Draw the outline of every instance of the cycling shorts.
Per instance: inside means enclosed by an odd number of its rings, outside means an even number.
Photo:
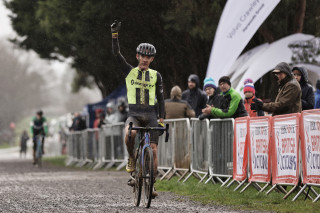
[[[131,121],[135,127],[158,127],[158,124],[157,117],[154,115],[147,114],[150,116],[129,116],[126,121],[125,125],[126,127],[130,125],[129,124]],[[158,144],[159,134],[159,132],[157,131],[150,131],[150,142],[156,144]]]

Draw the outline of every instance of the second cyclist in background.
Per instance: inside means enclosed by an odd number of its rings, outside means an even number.
[[[37,146],[36,140],[36,136],[39,135],[43,136],[42,139],[42,152],[44,155],[44,147],[45,137],[48,133],[48,129],[47,122],[46,118],[43,116],[43,112],[41,110],[37,112],[36,115],[32,120],[30,124],[31,132],[33,140],[33,164],[35,164],[36,163],[35,158],[36,144]]]

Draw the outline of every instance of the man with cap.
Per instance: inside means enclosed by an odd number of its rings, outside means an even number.
[[[316,85],[315,99],[315,103],[314,108],[316,109],[320,108],[320,80],[317,80]]]
[[[294,79],[290,68],[288,64],[284,62],[280,62],[274,69],[273,73],[277,76],[279,85],[279,89],[278,94],[274,102],[267,103],[263,103],[257,100],[251,104],[251,109],[257,111],[261,109],[268,112],[272,112],[272,115],[278,115],[301,112],[302,108],[301,103],[301,89],[299,84],[296,79]]]
[[[314,103],[315,102],[313,89],[311,85],[308,82],[308,72],[302,67],[294,67],[292,70],[294,77],[299,83],[301,88],[302,94],[301,98],[302,110],[314,109]]]
[[[220,91],[219,87],[218,89],[215,82],[213,78],[209,77],[206,77],[204,81],[204,85],[203,89],[208,97],[207,104],[208,105],[216,107],[220,107],[220,98],[221,96],[219,95]],[[207,114],[202,113],[199,117],[200,120],[202,120],[206,118],[209,119],[213,118],[213,117],[210,113],[209,115]]]
[[[244,102],[245,108],[248,113],[249,116],[252,117],[260,116],[264,116],[264,111],[260,109],[261,110],[255,111],[250,109],[250,107],[252,103],[258,100],[258,101],[262,102],[261,100],[255,97],[255,88],[253,83],[248,83],[244,85],[244,89],[243,90],[245,97]]]
[[[197,117],[201,114],[201,110],[206,107],[207,98],[204,92],[199,88],[200,86],[200,82],[199,77],[195,74],[191,74],[188,79],[188,89],[182,92],[182,100],[184,100],[188,102],[195,112]]]
[[[208,104],[206,108],[202,110],[203,113],[209,115],[210,113],[213,117],[222,118],[234,118],[246,116],[248,115],[246,111],[242,100],[240,94],[234,90],[231,86],[230,78],[228,76],[224,76],[219,79],[219,87],[221,91],[220,108],[209,106]]]

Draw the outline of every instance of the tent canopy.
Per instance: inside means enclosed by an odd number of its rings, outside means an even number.
[[[250,77],[254,83],[275,67],[279,62],[285,62],[292,66],[303,66],[308,70],[309,80],[312,85],[315,85],[316,80],[320,78],[320,57],[319,53],[320,47],[320,38],[313,37],[315,36],[298,33],[283,38],[270,44],[264,44],[254,48],[255,49],[250,50],[239,57],[233,65],[229,73],[231,77],[232,74],[231,81],[233,86],[239,93],[242,88],[244,80]]]

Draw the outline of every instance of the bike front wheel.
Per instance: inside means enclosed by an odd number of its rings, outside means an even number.
[[[153,157],[152,148],[150,147],[146,147],[144,151],[143,162],[142,170],[143,176],[143,181],[144,199],[144,204],[146,208],[149,208],[151,203],[152,197],[153,188],[154,182],[154,168]]]
[[[139,206],[140,204],[142,188],[142,182],[143,184],[142,175],[140,160],[140,157],[136,157],[136,163],[134,175],[134,184],[133,188],[134,198],[134,202],[135,206]],[[136,156],[139,156],[139,150],[137,150]]]

